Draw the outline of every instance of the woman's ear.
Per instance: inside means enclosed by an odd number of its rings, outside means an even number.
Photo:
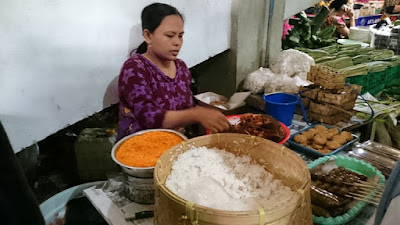
[[[151,42],[151,34],[149,30],[148,29],[144,29],[143,32],[144,41],[148,44],[152,43]]]

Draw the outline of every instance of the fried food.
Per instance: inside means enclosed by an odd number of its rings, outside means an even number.
[[[316,129],[320,131],[324,131],[328,130],[328,128],[322,125],[316,125],[315,128]]]
[[[314,149],[319,150],[320,150],[324,148],[324,146],[316,144],[317,143],[314,143],[311,145]]]
[[[312,140],[315,134],[314,132],[310,132],[309,130],[302,133],[302,135],[304,135],[308,140]]]
[[[323,134],[317,134],[314,138],[314,143],[318,144],[316,145],[320,145],[322,146],[326,144],[327,142],[327,136],[326,138],[325,134],[321,133]]]
[[[300,135],[296,135],[294,138],[294,141],[297,143],[304,145],[306,145],[308,140],[306,136],[301,134]]]
[[[324,154],[328,154],[333,151],[341,147],[349,141],[353,140],[353,137],[351,133],[346,131],[341,132],[336,128],[332,128],[328,129],[328,128],[322,125],[316,125],[315,127],[301,133],[295,136],[293,140],[298,143],[308,148],[313,149],[320,152]]]
[[[342,145],[339,143],[335,141],[330,141],[326,143],[326,146],[331,150],[337,149],[341,147]]]
[[[318,150],[318,151],[324,154],[328,154],[332,152],[332,150],[327,148],[322,148],[324,149]]]
[[[328,130],[329,133],[333,133],[335,135],[339,134],[339,130],[336,128],[332,128]]]
[[[332,139],[332,141],[335,141],[341,145],[345,144],[347,142],[346,137],[345,137],[341,135],[335,135]]]
[[[320,132],[318,129],[312,128],[308,130],[307,131],[307,132],[312,133],[314,135],[315,135]]]
[[[346,142],[353,140],[353,137],[351,133],[346,131],[343,131],[339,134],[342,136],[346,139]]]
[[[329,132],[326,132],[326,136],[328,141],[332,139],[336,134],[337,136],[337,134]]]

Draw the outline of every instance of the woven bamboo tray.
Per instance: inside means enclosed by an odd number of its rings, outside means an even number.
[[[289,149],[283,146],[268,140],[262,138],[241,134],[214,134],[203,136],[188,140],[172,148],[162,155],[156,165],[154,176],[156,188],[156,197],[154,225],[169,225],[173,224],[186,225],[191,225],[195,224],[202,225],[286,225],[293,224],[300,225],[313,224],[312,218],[310,194],[310,174],[306,165],[302,159]],[[165,186],[165,182],[170,174],[172,166],[177,157],[192,147],[201,147],[224,149],[238,156],[246,155],[250,156],[253,160],[263,166],[285,185],[298,192],[298,195],[274,208],[266,210],[262,209],[250,211],[230,211],[218,210],[193,204],[179,197],[172,192]]]

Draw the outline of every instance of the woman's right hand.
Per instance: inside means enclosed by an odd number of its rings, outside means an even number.
[[[344,14],[346,14],[351,20],[354,16],[354,9],[351,7],[345,4],[344,4],[341,9],[341,11],[342,9]]]
[[[212,133],[216,133],[221,132],[228,130],[231,126],[225,115],[221,112],[215,109],[208,108],[199,106],[197,106],[193,109],[195,110],[196,118],[197,121],[206,128],[210,130]]]

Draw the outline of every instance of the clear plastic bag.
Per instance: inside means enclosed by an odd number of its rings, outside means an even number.
[[[311,84],[312,83],[302,79],[298,76],[290,77],[284,74],[283,74],[268,80],[265,85],[264,94],[277,92],[292,93],[297,93],[299,90],[300,86],[307,86]]]
[[[308,55],[304,53],[297,50],[292,49],[288,49],[281,52],[273,61],[270,66],[271,71],[276,74],[286,74],[291,77],[295,76],[300,73],[301,73],[300,77],[306,81],[306,75],[304,78],[304,73],[306,74],[310,71],[310,67],[315,64],[314,59]]]
[[[264,87],[266,83],[274,77],[277,76],[268,68],[264,68],[260,67],[258,70],[254,71],[246,76],[243,87],[244,89],[249,90],[254,94],[262,93],[264,91]]]

